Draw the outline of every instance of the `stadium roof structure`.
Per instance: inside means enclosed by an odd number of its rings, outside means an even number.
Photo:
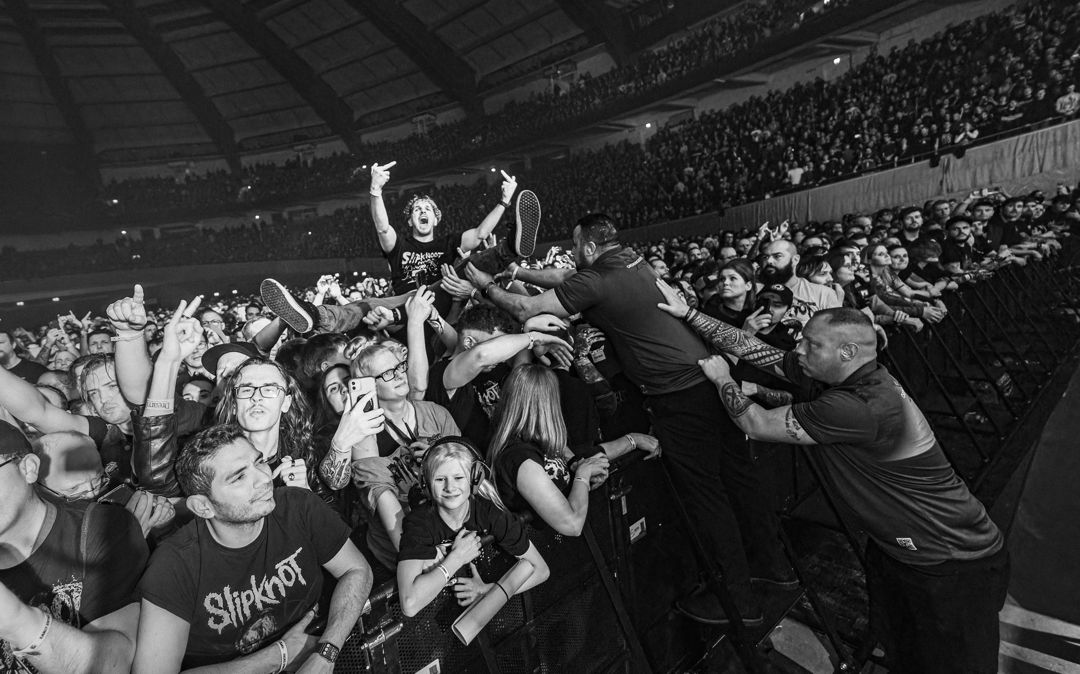
[[[629,52],[624,0],[279,0],[0,0],[0,142],[76,145],[90,165],[221,155],[236,167],[240,153],[337,136],[352,148],[360,131],[445,106],[461,105],[468,114],[479,114],[481,95],[545,62],[603,43],[618,62]],[[713,12],[735,3],[726,0],[713,5]]]

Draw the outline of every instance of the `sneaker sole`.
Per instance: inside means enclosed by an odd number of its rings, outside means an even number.
[[[715,626],[729,626],[734,623],[725,616],[723,619],[712,619],[699,616],[687,610],[682,606],[680,601],[674,603],[674,610],[681,615],[695,622]],[[745,628],[752,628],[759,627],[764,624],[764,616],[741,620]]]
[[[309,332],[313,327],[313,319],[280,283],[272,279],[265,279],[260,285],[260,293],[263,304],[295,331],[301,334]]]
[[[531,257],[535,251],[537,238],[542,214],[539,201],[535,193],[530,190],[523,190],[518,196],[515,209],[516,223],[514,242],[515,252],[522,257]]]

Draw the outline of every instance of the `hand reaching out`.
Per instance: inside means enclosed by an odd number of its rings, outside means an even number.
[[[162,333],[162,346],[159,358],[175,362],[188,357],[201,343],[204,329],[200,323],[192,317],[201,303],[201,297],[197,296],[189,303],[182,299],[173,315],[163,328]]]
[[[106,309],[106,314],[115,330],[119,332],[133,332],[142,330],[147,322],[147,316],[144,304],[144,290],[140,284],[135,284],[132,296],[115,301]]]
[[[507,174],[505,171],[499,171],[504,179],[501,185],[502,201],[508,203],[510,202],[517,188],[516,178]]]
[[[397,164],[395,160],[383,165],[373,164],[371,168],[371,176],[370,191],[373,193],[381,193],[382,188],[390,180],[390,174],[389,170]]]
[[[441,287],[447,292],[457,298],[462,299],[469,299],[475,291],[475,287],[465,279],[460,278],[456,271],[451,265],[443,264],[441,267],[442,276]]]

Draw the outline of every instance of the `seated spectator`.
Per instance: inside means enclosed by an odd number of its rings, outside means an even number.
[[[528,536],[522,522],[506,510],[488,476],[489,472],[477,453],[463,438],[442,438],[428,449],[421,464],[422,489],[430,499],[427,504],[412,510],[405,518],[397,568],[397,583],[403,614],[414,616],[437,597],[445,587],[452,584],[459,604],[468,606],[495,587],[481,579],[473,563],[481,553],[483,535],[492,535],[496,545],[508,554],[528,561],[533,567],[531,575],[518,591],[523,592],[544,582],[549,576],[548,565]],[[472,569],[470,576],[456,577],[466,564]]]
[[[139,586],[141,601],[138,646],[132,672],[157,674],[228,663],[229,670],[282,671],[291,665],[298,668],[311,659],[330,670],[362,611],[372,583],[370,566],[349,539],[349,529],[333,511],[309,490],[274,486],[270,466],[238,425],[228,424],[206,428],[194,437],[177,459],[176,474],[195,519],[164,541],[154,554]],[[323,569],[337,580],[330,602],[326,625],[319,638],[305,632],[314,617],[323,586]],[[258,593],[257,601],[240,598],[240,591]]]
[[[130,671],[135,650],[139,610],[133,590],[146,562],[148,550],[135,518],[122,508],[92,505],[80,507],[43,500],[34,488],[41,462],[17,428],[0,420],[0,510],[10,519],[0,531],[0,660],[6,671],[32,671],[44,674],[63,674],[101,672],[121,674]]]

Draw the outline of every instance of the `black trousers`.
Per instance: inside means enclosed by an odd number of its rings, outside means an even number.
[[[662,457],[708,556],[718,564],[740,611],[758,609],[750,587],[750,576],[777,576],[788,568],[778,536],[779,519],[770,507],[757,466],[752,459],[746,436],[732,421],[724,408],[714,385],[707,381],[685,390],[645,398],[662,448]]]
[[[867,548],[867,583],[870,602],[870,619],[872,632],[884,646],[890,672],[898,674],[995,674],[998,670],[999,625],[998,614],[1004,603],[1008,585],[1009,559],[1006,548],[986,558],[964,561],[954,561],[926,567],[904,564],[891,558],[872,541]]]

